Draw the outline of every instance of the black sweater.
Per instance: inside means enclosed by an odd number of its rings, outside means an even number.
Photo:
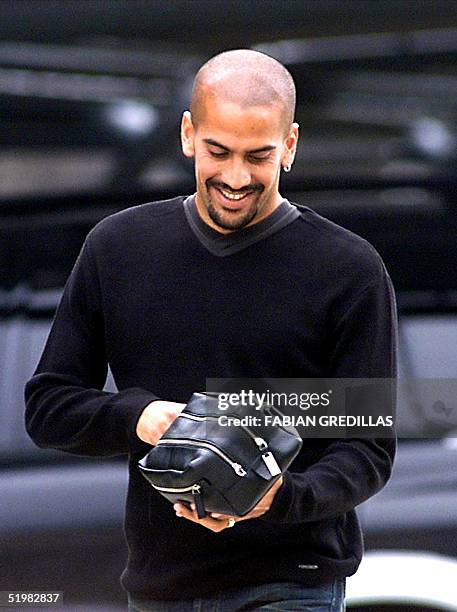
[[[395,376],[396,316],[392,285],[379,255],[366,241],[306,208],[283,203],[270,217],[253,226],[223,236],[199,220],[192,199],[177,198],[130,208],[104,219],[89,233],[66,287],[44,352],[34,376],[26,385],[26,426],[36,444],[83,455],[112,455],[128,453],[130,474],[125,524],[129,555],[121,584],[134,595],[154,599],[172,599],[202,596],[226,588],[272,581],[293,581],[311,585],[332,577],[354,574],[362,556],[362,539],[354,507],[377,492],[389,478],[396,447],[392,439],[308,439],[287,474],[270,510],[262,518],[244,521],[218,534],[176,516],[170,503],[154,491],[138,471],[137,461],[151,448],[135,436],[136,423],[144,407],[156,398],[185,403],[194,391],[205,389],[206,377],[297,378],[379,378]],[[119,393],[102,392],[109,362]]]

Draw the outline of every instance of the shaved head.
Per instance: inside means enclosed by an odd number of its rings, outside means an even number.
[[[218,98],[235,103],[243,108],[255,106],[278,106],[282,109],[285,130],[289,130],[294,118],[295,108],[295,86],[292,77],[285,67],[273,58],[257,51],[240,49],[224,52],[213,57],[201,67],[196,76],[193,87],[190,110],[194,127],[198,127],[205,115],[205,101],[210,97]]]
[[[203,65],[195,77],[190,109],[183,112],[181,123],[181,143],[184,156],[194,159],[196,186],[195,206],[201,219],[212,228],[223,233],[235,231],[259,222],[271,214],[281,203],[283,199],[279,191],[281,169],[289,171],[294,160],[299,134],[299,125],[294,121],[295,99],[295,86],[290,73],[276,60],[262,53],[250,50],[234,50],[219,54]]]

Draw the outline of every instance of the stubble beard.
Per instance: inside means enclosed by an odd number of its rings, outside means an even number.
[[[206,191],[207,197],[203,203],[211,220],[219,227],[226,230],[239,230],[247,226],[258,214],[262,207],[261,198],[262,193],[260,191],[255,195],[257,196],[247,211],[240,216],[237,216],[237,214],[219,210],[213,203],[211,199],[209,188],[207,187]],[[229,216],[233,216],[233,218],[229,218]]]
[[[217,210],[210,200],[207,207],[208,215],[215,224],[222,229],[231,230],[239,230],[245,227],[254,219],[258,212],[258,201],[254,202],[252,207],[240,217],[232,219],[224,219],[224,213]]]

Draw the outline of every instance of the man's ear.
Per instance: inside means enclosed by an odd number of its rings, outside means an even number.
[[[285,148],[282,161],[282,166],[291,166],[294,160],[296,152],[299,135],[299,127],[298,123],[292,123],[290,130],[285,140]]]
[[[181,124],[181,142],[182,150],[185,156],[191,158],[194,156],[194,127],[192,123],[191,114],[188,110],[183,113]]]

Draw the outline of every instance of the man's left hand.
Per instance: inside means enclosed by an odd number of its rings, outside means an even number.
[[[220,532],[228,528],[232,527],[234,523],[259,517],[266,513],[269,509],[277,492],[283,483],[283,477],[281,476],[252,510],[244,516],[238,517],[216,513],[212,513],[203,519],[199,519],[193,504],[190,509],[183,504],[178,503],[173,506],[177,516],[182,517],[201,525],[209,529],[214,532]]]

